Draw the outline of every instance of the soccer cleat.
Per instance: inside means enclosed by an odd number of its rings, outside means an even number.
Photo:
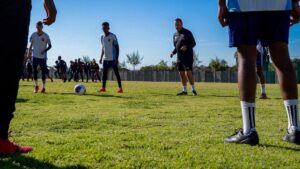
[[[122,88],[118,88],[120,89],[116,92],[119,93],[123,93],[124,92]]]
[[[244,135],[243,133],[243,129],[240,129],[236,131],[233,135],[226,138],[225,139],[224,141],[227,143],[244,144],[248,144],[254,146],[254,145],[258,145],[259,143],[259,139],[258,135],[256,131],[252,131],[250,135]]]
[[[300,131],[295,128],[294,128],[290,130],[289,129],[286,135],[284,136],[283,140],[293,144],[300,145]]]
[[[178,93],[177,96],[187,96],[188,94],[188,93],[183,91],[183,92]]]
[[[46,93],[46,89],[44,88],[42,88],[41,93]]]
[[[32,151],[32,147],[26,146],[20,146],[14,143],[7,139],[5,140],[0,139],[0,155],[9,156],[14,155],[20,153],[20,154],[25,153],[31,152]]]
[[[35,86],[34,89],[34,93],[38,93],[39,89],[39,86]]]
[[[105,88],[103,88],[99,90],[100,93],[107,92]]]
[[[194,89],[193,92],[192,90],[193,96],[197,96],[198,95],[196,91]]]
[[[267,95],[266,94],[260,94],[262,95],[258,98],[263,100],[268,99]]]

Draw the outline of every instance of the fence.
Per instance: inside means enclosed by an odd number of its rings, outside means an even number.
[[[125,81],[136,81],[157,82],[178,82],[181,80],[177,71],[120,71],[120,75],[122,80]],[[208,71],[195,71],[194,73],[194,77],[196,82],[205,82],[226,83],[237,83],[237,72],[233,71],[218,71],[214,72]],[[272,72],[264,72],[266,78],[266,82],[269,84],[273,84],[278,83],[278,80],[275,72],[271,71]],[[113,72],[109,70],[108,79],[111,80],[116,80],[116,78]],[[300,71],[297,71],[297,75],[298,83],[300,83]],[[50,71],[50,75],[54,75],[54,71]]]

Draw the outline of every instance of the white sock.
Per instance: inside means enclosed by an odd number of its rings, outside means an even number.
[[[288,128],[289,130],[293,128],[295,128],[299,130],[299,124],[298,107],[298,100],[296,99],[294,100],[285,100],[284,103],[288,117]]]
[[[43,82],[42,87],[44,90],[46,87],[46,83]]]
[[[183,86],[183,92],[187,92],[187,86]]]
[[[194,85],[190,86],[192,87],[192,91],[196,91],[196,89]]]
[[[38,81],[36,80],[34,81],[35,87],[38,86]]]
[[[266,85],[265,84],[261,84],[261,94],[266,94]]]
[[[256,130],[255,127],[255,110],[256,104],[254,103],[250,103],[242,101],[241,102],[242,113],[243,121],[243,131],[244,135],[249,135],[251,132]]]

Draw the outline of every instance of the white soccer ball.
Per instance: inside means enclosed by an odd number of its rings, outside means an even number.
[[[86,92],[86,87],[85,86],[81,84],[77,84],[74,88],[74,90],[75,94],[80,95],[84,95]]]

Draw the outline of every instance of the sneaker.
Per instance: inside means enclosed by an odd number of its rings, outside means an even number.
[[[46,93],[46,89],[44,88],[42,88],[41,93]]]
[[[300,145],[300,131],[295,128],[291,128],[293,129],[287,131],[287,133],[284,137],[283,140],[293,144]]]
[[[188,93],[183,91],[183,92],[178,93],[177,96],[187,96],[188,94]]]
[[[258,135],[256,131],[252,131],[251,134],[247,135],[244,135],[243,133],[243,129],[240,129],[236,131],[233,135],[226,138],[225,139],[224,141],[227,143],[245,144],[248,144],[254,146],[254,145],[258,145],[259,143],[259,139]]]
[[[193,92],[192,90],[193,96],[197,96],[198,95],[196,91],[194,90]]]
[[[35,86],[34,89],[34,93],[38,93],[39,89],[39,86]]]
[[[116,92],[119,93],[123,93],[123,89],[122,88],[118,88],[120,89]]]
[[[99,90],[100,93],[107,92],[105,88],[103,88]]]
[[[26,146],[20,146],[15,143],[14,143],[7,139],[5,140],[0,139],[0,155],[4,155],[4,156],[8,155],[9,156],[14,155],[19,153],[23,154],[21,153],[27,153],[32,151],[32,147]]]
[[[263,100],[268,99],[267,95],[266,94],[260,94],[262,95],[258,98]]]

